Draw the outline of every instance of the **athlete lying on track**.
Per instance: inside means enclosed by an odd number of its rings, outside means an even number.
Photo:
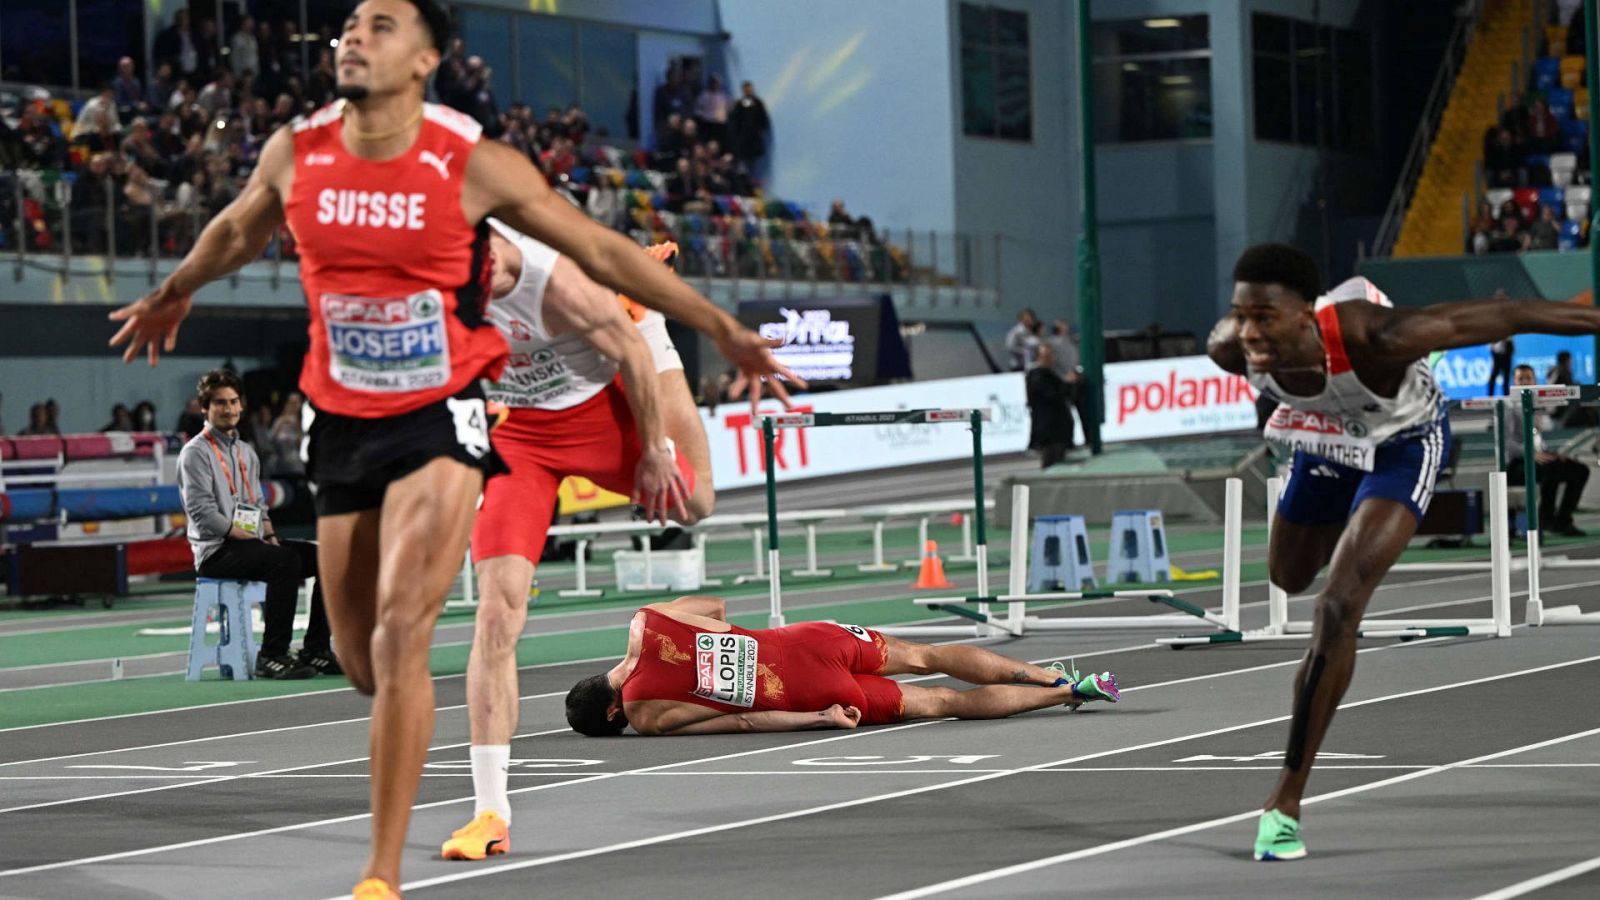
[[[775,732],[885,724],[920,718],[989,719],[1060,705],[1076,707],[1091,700],[1119,701],[1120,693],[1110,672],[1079,677],[1058,664],[1046,669],[966,644],[926,645],[904,641],[858,626],[829,623],[805,623],[767,630],[747,630],[724,622],[724,601],[718,597],[690,596],[644,607],[632,618],[626,657],[610,671],[581,680],[566,696],[567,719],[575,730],[588,736],[614,736],[630,725],[642,736],[747,732]],[[884,676],[910,673],[946,675],[983,686],[965,690],[904,684]]]

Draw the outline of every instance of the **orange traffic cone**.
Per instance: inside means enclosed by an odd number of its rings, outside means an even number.
[[[912,586],[921,589],[944,589],[954,587],[946,578],[941,560],[938,555],[936,542],[930,539],[926,542],[924,555],[918,577]]]

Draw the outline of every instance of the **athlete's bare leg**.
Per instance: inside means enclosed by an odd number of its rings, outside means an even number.
[[[689,516],[680,524],[691,525],[714,512],[715,497],[708,444],[702,420],[682,369],[669,369],[658,374],[660,388],[659,395],[666,432],[692,467],[695,474],[695,487],[686,505]]]
[[[373,835],[371,853],[363,876],[397,885],[404,840],[434,722],[434,692],[429,670],[429,652],[434,625],[466,549],[483,478],[482,472],[453,459],[438,458],[387,487],[382,510],[376,624],[371,640],[371,660],[376,688],[370,734]]]
[[[1301,799],[1317,752],[1351,678],[1355,664],[1356,634],[1372,593],[1401,554],[1416,530],[1417,521],[1405,505],[1393,500],[1374,498],[1363,501],[1351,519],[1333,554],[1328,580],[1316,600],[1311,644],[1294,678],[1293,711],[1289,740],[1279,780],[1265,807],[1299,819]]]
[[[1300,593],[1307,589],[1320,571],[1328,564],[1346,528],[1343,522],[1315,525],[1300,524],[1288,521],[1280,514],[1274,512],[1269,553],[1269,577],[1273,584],[1290,594]]]
[[[375,687],[371,656],[371,637],[377,621],[377,592],[379,565],[379,509],[319,517],[317,523],[319,580],[334,642],[342,668],[353,686],[362,694],[372,695]]]
[[[1061,673],[1001,655],[980,647],[966,644],[931,645],[915,643],[884,635],[888,648],[888,658],[883,675],[912,674],[944,674],[973,684],[1050,686],[1055,684]]]
[[[519,700],[516,646],[527,618],[529,592],[535,569],[532,562],[519,555],[507,554],[476,562],[479,592],[474,635],[467,671],[467,701],[469,713],[471,744],[478,745],[508,745],[518,723]]]
[[[1024,712],[1082,702],[1074,696],[1071,685],[1054,688],[1025,685],[998,684],[964,690],[901,684],[903,719],[950,717],[965,719],[984,719],[1001,718]]]

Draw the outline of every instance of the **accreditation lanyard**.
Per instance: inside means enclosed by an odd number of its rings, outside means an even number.
[[[221,468],[225,475],[229,484],[231,496],[237,502],[239,498],[239,492],[233,476],[219,447],[210,430],[206,430],[205,435],[212,448]],[[244,480],[246,495],[253,506],[257,502],[246,473],[244,463],[235,443],[234,454],[238,468],[240,480]]]

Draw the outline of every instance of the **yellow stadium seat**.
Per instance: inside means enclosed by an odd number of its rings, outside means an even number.
[[[1545,29],[1547,48],[1547,52],[1553,54],[1565,49],[1567,38],[1567,27],[1563,25],[1546,25]]]

